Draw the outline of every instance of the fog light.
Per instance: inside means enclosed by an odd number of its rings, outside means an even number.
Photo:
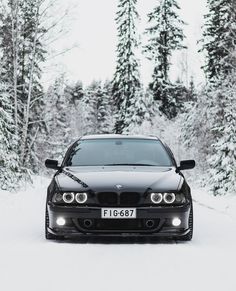
[[[59,219],[58,217],[56,221],[57,225],[62,226],[64,226],[66,222],[64,218],[63,217],[59,217]]]
[[[180,226],[181,222],[182,221],[178,218],[174,218],[172,221],[172,225],[178,227],[176,226]]]

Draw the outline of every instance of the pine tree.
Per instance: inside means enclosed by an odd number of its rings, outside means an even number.
[[[97,95],[97,108],[98,112],[97,119],[98,128],[97,129],[97,133],[106,134],[111,133],[114,126],[112,115],[112,110],[110,86],[110,82],[105,84],[104,85],[99,91]]]
[[[132,104],[129,109],[125,118],[125,123],[126,127],[124,129],[124,133],[127,133],[137,131],[137,129],[141,126],[144,121],[150,121],[153,113],[152,109],[153,107],[153,102],[152,95],[145,91],[140,89],[133,100],[136,102]]]
[[[229,75],[236,67],[235,41],[236,31],[236,5],[235,0],[208,0],[207,2],[209,11],[207,15],[205,15],[206,22],[205,23],[205,30],[203,36],[203,46],[202,51],[206,52],[206,63],[204,67],[205,72],[207,77],[210,81],[214,82],[220,79],[224,79],[226,75]]]
[[[223,82],[214,93],[212,91],[212,97],[218,106],[214,106],[215,114],[212,120],[211,132],[214,136],[214,142],[212,145],[212,154],[209,159],[209,168],[210,178],[209,182],[211,186],[211,189],[214,195],[224,195],[227,193],[234,193],[236,188],[236,121],[235,117],[236,107],[236,81],[230,77]]]
[[[217,87],[213,84],[208,84],[204,90],[197,97],[198,102],[193,107],[192,105],[187,113],[183,114],[181,122],[182,126],[182,134],[181,139],[185,141],[185,144],[188,149],[195,157],[201,170],[202,182],[209,187],[214,195],[223,195],[234,191],[236,183],[236,175],[235,171],[236,165],[236,122],[235,118],[236,106],[235,100],[236,84],[234,75],[228,77],[224,82],[218,83]]]
[[[36,172],[38,167],[37,154],[37,140],[39,133],[43,130],[44,124],[42,118],[44,103],[43,104],[44,94],[40,79],[41,77],[41,65],[45,60],[46,51],[42,42],[42,35],[46,32],[45,28],[41,25],[41,9],[44,1],[40,0],[35,1],[27,0],[20,0],[16,1],[8,0],[7,5],[4,9],[4,14],[1,15],[2,21],[0,26],[1,36],[1,47],[2,49],[1,62],[4,69],[7,73],[7,79],[9,83],[9,88],[12,93],[11,100],[14,105],[14,114],[15,132],[19,143],[17,149],[22,169],[29,168]]]
[[[113,86],[112,93],[117,109],[115,129],[116,133],[120,133],[128,126],[127,121],[131,118],[130,114],[133,114],[133,110],[136,103],[137,96],[141,86],[140,82],[139,67],[139,63],[136,56],[136,52],[138,45],[138,37],[136,29],[136,23],[139,17],[136,8],[137,0],[119,0],[117,16],[116,21],[118,28],[117,64],[113,82]]]
[[[236,58],[235,52],[236,48],[236,4],[234,0],[216,0],[218,1],[208,0],[209,13],[204,17],[206,18],[205,29],[203,36],[203,51],[206,52],[206,63],[204,68],[207,77],[211,84],[209,87],[206,104],[208,104],[207,109],[209,117],[207,120],[208,126],[207,132],[210,137],[206,138],[209,150],[206,159],[209,163],[208,168],[210,175],[209,183],[214,194],[224,194],[235,189],[235,147],[236,143],[235,136],[235,130],[236,126],[235,121],[235,102],[236,98],[235,93],[235,80]]]
[[[187,101],[192,102],[196,102],[197,96],[195,85],[193,76],[191,76],[190,83],[189,82],[189,87],[187,97]]]
[[[159,101],[160,106],[160,110],[170,118],[174,117],[176,115],[175,111],[176,101],[172,97],[172,92],[173,86],[169,79],[169,71],[171,63],[171,58],[173,51],[185,48],[183,44],[184,36],[182,27],[184,24],[177,13],[180,8],[175,0],[160,0],[158,5],[148,16],[149,26],[146,30],[146,33],[149,37],[148,43],[144,48],[144,52],[147,56],[148,59],[152,61],[154,65],[154,69],[150,86],[154,96],[154,100]]]
[[[83,100],[83,117],[84,115],[83,122],[83,134],[93,134],[97,133],[97,126],[98,128],[97,122],[98,118],[97,103],[97,94],[101,89],[101,82],[99,81],[93,81],[85,90]]]
[[[83,101],[84,107],[83,105],[84,125],[84,134],[91,134],[110,133],[112,129],[113,125],[111,107],[112,109],[109,84],[102,85],[100,81],[94,81],[86,88]]]
[[[75,84],[71,85],[67,85],[65,89],[65,93],[70,101],[70,103],[75,105],[76,106],[79,101],[81,101],[84,95],[83,85],[81,81],[77,81]]]
[[[1,81],[0,86],[0,189],[8,190],[12,190],[16,188],[18,184],[20,177],[21,177],[19,163],[19,159],[17,153],[17,146],[15,134],[14,123],[13,107],[11,103],[11,97],[9,93],[9,88],[8,84]]]
[[[21,133],[22,137],[21,157],[23,166],[30,168],[37,173],[38,169],[38,163],[36,146],[39,133],[44,129],[44,122],[40,121],[43,119],[44,98],[44,94],[41,82],[41,69],[40,65],[45,61],[45,56],[46,52],[39,36],[45,33],[45,28],[40,23],[40,12],[42,1],[37,1],[25,0],[20,3],[20,11],[22,14],[22,26],[21,35],[22,39],[21,48],[19,52],[19,62],[20,72],[19,77],[20,79],[19,84],[25,84],[19,94],[19,97],[24,105],[23,112],[23,129]]]
[[[66,76],[62,75],[56,79],[54,83],[49,89],[47,93],[46,102],[46,115],[47,135],[46,144],[45,146],[50,154],[50,156],[55,158],[62,157],[66,149],[72,140],[71,139],[71,133],[70,124],[71,114],[69,105],[69,101],[66,97],[65,91],[65,77]]]
[[[20,22],[19,17],[19,1],[7,1],[6,3],[2,2],[0,6],[0,20],[1,18],[0,27],[0,36],[1,58],[0,56],[1,64],[1,78],[2,82],[7,83],[9,89],[11,101],[14,106],[14,115],[15,133],[18,137],[18,133],[19,121],[20,117],[18,113],[19,109],[23,107],[19,99],[18,101],[17,95],[19,90],[18,85],[18,79],[17,75],[19,70],[18,69],[18,61],[19,39]]]
[[[208,165],[207,161],[208,157],[212,154],[211,148],[211,144],[214,143],[214,136],[211,130],[213,121],[215,117],[214,106],[212,99],[212,87],[208,85],[203,88],[197,95],[197,102],[191,103],[187,102],[185,105],[185,111],[180,117],[181,131],[181,135],[180,139],[183,140],[184,145],[192,154],[196,159],[198,163],[199,168],[205,173],[208,169]]]
[[[84,93],[83,85],[81,81],[77,81],[76,83],[68,85],[66,85],[64,94],[66,99],[69,103],[68,106],[67,111],[70,112],[70,116],[69,125],[71,129],[71,132],[73,132],[73,136],[78,137],[84,134],[84,121],[83,104],[83,100],[85,92]]]

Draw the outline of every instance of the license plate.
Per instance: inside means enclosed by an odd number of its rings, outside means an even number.
[[[101,211],[101,217],[105,219],[105,218],[114,219],[129,219],[136,218],[136,208],[102,208]]]

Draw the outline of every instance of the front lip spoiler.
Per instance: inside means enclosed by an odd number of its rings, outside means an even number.
[[[121,237],[126,238],[133,238],[131,237],[140,238],[177,238],[182,237],[186,235],[190,232],[190,229],[186,229],[182,231],[176,232],[159,232],[155,233],[135,232],[123,232],[115,233],[111,232],[107,233],[93,233],[89,232],[85,233],[79,232],[68,232],[60,231],[60,232],[52,230],[54,229],[48,228],[47,228],[48,232],[54,235],[58,236],[62,236],[66,238],[70,238],[73,239],[86,237],[91,238],[117,238]]]

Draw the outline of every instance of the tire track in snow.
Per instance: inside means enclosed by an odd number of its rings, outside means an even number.
[[[204,203],[199,201],[195,199],[192,199],[194,203],[195,203],[200,206],[213,211],[219,213],[219,214],[227,216],[230,220],[234,221],[234,218],[226,211],[230,208],[229,207],[228,205],[225,209],[225,211],[217,209]]]

